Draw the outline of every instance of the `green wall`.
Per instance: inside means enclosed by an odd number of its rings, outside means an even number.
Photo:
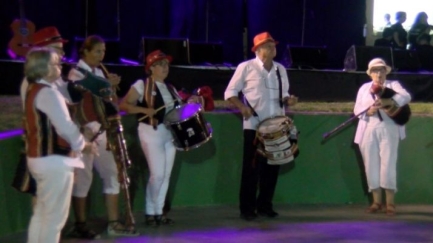
[[[300,155],[295,162],[282,166],[275,196],[275,203],[311,204],[368,204],[368,199],[361,161],[356,148],[352,143],[355,129],[354,123],[325,141],[322,140],[322,135],[348,119],[348,115],[296,114],[293,117],[300,134],[299,139]],[[237,204],[241,170],[242,148],[242,127],[240,118],[234,113],[206,113],[205,117],[212,125],[214,131],[212,140],[199,148],[188,152],[178,152],[172,175],[172,182],[169,192],[170,201],[175,206]],[[427,204],[433,201],[433,164],[431,160],[433,153],[433,117],[413,117],[407,126],[408,138],[400,144],[398,171],[398,193],[396,197],[397,204]],[[18,136],[0,141],[0,235],[6,234],[26,229],[31,212],[29,196],[16,192],[10,185],[18,158],[21,142]],[[135,211],[144,211],[144,185],[147,179],[147,168],[136,134],[136,124],[133,116],[125,116],[123,120],[129,153],[134,165],[130,170],[131,188]],[[89,198],[89,216],[100,216],[105,214],[105,209],[99,176],[95,175],[94,183]]]

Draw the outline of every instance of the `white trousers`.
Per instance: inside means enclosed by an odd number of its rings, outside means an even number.
[[[398,153],[399,137],[399,129],[397,125],[391,124],[384,124],[377,126],[367,126],[362,140],[359,146],[364,162],[369,191],[380,188],[389,189],[397,191],[397,174],[396,170]]]
[[[172,141],[173,138],[171,132],[162,124],[159,125],[155,131],[152,126],[142,123],[140,123],[138,127],[138,131],[142,149],[146,157],[150,173],[149,180],[146,189],[146,214],[151,215],[161,215],[169,185],[170,177],[175,158],[176,150]]]
[[[63,156],[52,155],[41,158],[29,158],[27,163],[30,172],[36,181],[37,189],[37,201],[30,222],[28,234],[28,243],[55,243],[59,242],[61,229],[63,228],[68,217],[71,199],[70,200],[73,182],[73,176],[74,168],[69,166],[64,163]]]
[[[73,191],[72,195],[75,197],[86,197],[90,189],[93,178],[93,167],[97,170],[103,182],[103,193],[108,194],[118,194],[120,190],[120,185],[118,181],[118,171],[117,167],[112,151],[107,151],[107,141],[106,131],[99,135],[96,141],[98,148],[99,156],[92,154],[83,154],[84,169],[75,169],[75,175]],[[94,134],[99,130],[95,129]]]

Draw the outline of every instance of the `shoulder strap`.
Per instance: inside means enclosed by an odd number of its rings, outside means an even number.
[[[148,77],[145,83],[143,80],[144,84],[144,88],[143,97],[147,104],[148,108],[154,108],[155,102],[155,96],[153,95],[156,91],[155,88],[156,90],[155,84],[151,77]],[[150,125],[151,125],[156,129],[157,124],[158,126],[158,121],[157,121],[154,116],[153,118],[149,120]]]
[[[283,108],[282,90],[282,81],[280,73],[277,65],[275,63],[275,68],[278,79],[279,89],[279,98],[280,108]]]
[[[175,101],[174,105],[175,107],[179,105],[180,102],[178,101],[182,101],[182,99],[175,90],[175,87],[172,85],[167,83],[166,85],[167,85],[168,90],[170,93],[172,97]]]

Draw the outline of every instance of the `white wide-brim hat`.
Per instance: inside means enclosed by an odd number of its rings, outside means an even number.
[[[391,72],[392,68],[386,64],[386,63],[383,59],[379,58],[375,58],[371,60],[368,65],[368,70],[366,72],[369,76],[370,74],[371,68],[376,67],[385,67],[386,69],[386,74],[389,74]]]

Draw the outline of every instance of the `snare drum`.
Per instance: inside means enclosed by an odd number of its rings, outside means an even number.
[[[164,121],[165,124],[171,132],[174,138],[173,142],[177,150],[183,151],[187,151],[192,149],[197,148],[211,139],[212,135],[212,129],[209,123],[205,122],[200,104],[192,103],[188,104],[185,104],[175,108],[166,114]]]
[[[293,122],[289,117],[283,116],[277,116],[275,117],[269,118],[262,121],[259,125],[257,131],[257,136],[260,142],[258,148],[258,152],[262,155],[268,159],[268,164],[277,165],[288,163],[294,160],[295,155],[298,151],[297,141],[298,133],[297,129]]]

